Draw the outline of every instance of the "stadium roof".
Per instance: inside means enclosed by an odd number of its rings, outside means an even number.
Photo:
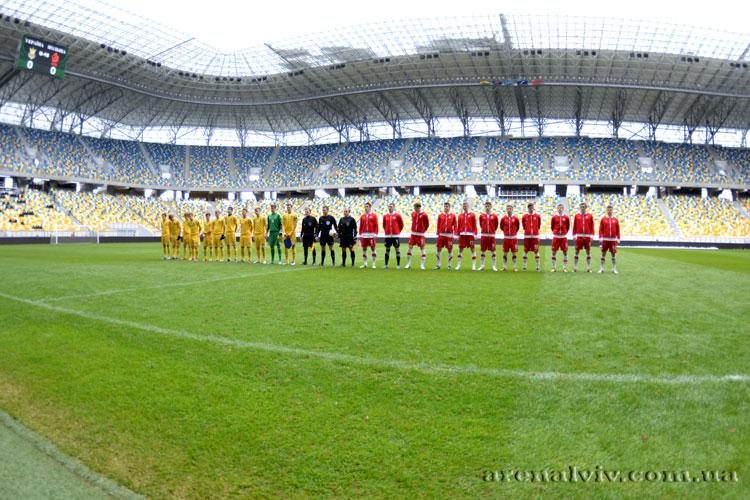
[[[122,125],[144,129],[152,126],[226,128],[284,133],[330,127],[345,136],[352,132],[366,138],[368,123],[389,123],[396,133],[403,120],[422,120],[431,131],[437,118],[458,118],[470,134],[472,119],[495,119],[503,132],[508,119],[526,120],[542,133],[548,119],[569,120],[577,125],[587,120],[610,122],[614,131],[624,122],[682,126],[692,134],[697,128],[750,129],[750,36],[722,31],[623,19],[546,16],[507,16],[500,14],[467,17],[414,19],[352,27],[315,35],[306,35],[225,54],[192,37],[96,0],[5,0],[0,8],[0,102],[22,103],[30,113],[39,108],[55,108],[63,127],[95,117],[101,119],[105,130]],[[60,79],[19,71],[13,65],[21,35],[30,33],[69,48],[66,76]]]

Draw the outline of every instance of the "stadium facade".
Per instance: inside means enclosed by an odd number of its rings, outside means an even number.
[[[498,14],[450,19],[423,19],[354,27],[334,32],[296,38],[223,54],[185,35],[104,4],[89,6],[67,2],[7,1],[0,14],[0,115],[8,124],[0,127],[4,147],[0,173],[22,186],[35,177],[60,190],[75,182],[79,191],[136,192],[186,191],[202,196],[262,200],[272,197],[355,192],[379,197],[443,190],[455,196],[572,197],[601,193],[649,194],[667,206],[666,220],[674,219],[667,196],[701,193],[704,203],[728,202],[732,208],[714,207],[736,227],[731,236],[744,237],[747,220],[746,194],[750,183],[750,154],[745,146],[750,120],[750,46],[747,37],[726,32],[619,19],[509,16]],[[65,75],[53,77],[19,67],[19,41],[26,35],[67,49]],[[590,126],[608,129],[609,139],[586,137]],[[666,132],[681,135],[682,145],[660,142]],[[439,137],[453,125],[460,137]],[[692,199],[678,205],[696,205]]]

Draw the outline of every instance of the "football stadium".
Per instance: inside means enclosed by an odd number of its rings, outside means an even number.
[[[0,498],[414,497],[581,498],[748,498],[750,494],[750,151],[750,31],[621,16],[485,13],[413,16],[395,13],[322,30],[311,20],[306,30],[221,49],[160,19],[100,0],[0,0]]]

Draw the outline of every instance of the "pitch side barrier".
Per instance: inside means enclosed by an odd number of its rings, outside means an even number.
[[[750,238],[652,238],[635,236],[621,239],[619,248],[635,248],[639,247],[652,248],[716,249],[750,249]],[[160,243],[160,237],[156,236],[149,237],[143,236],[60,236],[56,237],[47,233],[43,233],[36,236],[6,236],[0,235],[0,245],[25,244],[56,244],[79,243]],[[428,243],[434,245],[436,241],[436,236],[429,233],[425,235]],[[399,237],[404,246],[408,243],[409,233],[403,233]],[[544,236],[541,240],[542,247],[551,245],[551,238]],[[384,235],[378,235],[378,244],[384,244]],[[594,246],[598,246],[598,239],[595,238],[592,242]],[[498,243],[502,244],[502,238],[498,237]],[[575,243],[571,237],[570,244]],[[479,248],[478,237],[476,243]]]

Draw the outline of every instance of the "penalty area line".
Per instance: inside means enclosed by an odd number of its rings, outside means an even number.
[[[205,334],[160,327],[155,325],[109,317],[89,312],[66,308],[36,300],[19,297],[0,292],[0,297],[39,308],[62,314],[76,316],[93,321],[130,328],[159,335],[236,348],[313,358],[333,362],[382,369],[391,369],[403,371],[413,371],[431,374],[466,375],[488,376],[493,378],[556,381],[627,383],[674,384],[691,385],[709,383],[750,382],[750,374],[704,375],[680,374],[674,375],[619,374],[579,372],[531,371],[526,370],[480,367],[472,365],[461,365],[372,358],[332,352],[312,350],[276,344],[246,341],[212,334]]]
[[[125,487],[94,471],[76,459],[63,453],[49,440],[20,423],[4,411],[0,410],[0,423],[28,443],[85,482],[99,489],[107,496],[124,499],[139,499],[144,498]]]

